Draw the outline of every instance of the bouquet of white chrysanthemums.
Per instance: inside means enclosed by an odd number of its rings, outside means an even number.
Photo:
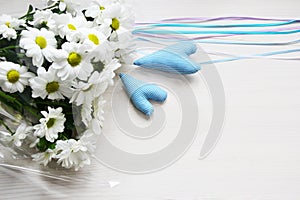
[[[101,131],[103,123],[103,107],[104,103],[103,94],[109,85],[113,84],[114,71],[121,66],[120,62],[125,62],[131,45],[131,37],[130,30],[134,20],[130,8],[121,0],[95,0],[88,6],[83,7],[74,0],[53,0],[48,2],[48,7],[42,10],[29,7],[27,14],[17,19],[7,15],[0,16],[0,138],[1,144],[18,149],[30,149],[32,159],[46,166],[52,159],[66,168],[74,167],[76,171],[85,165],[90,163],[90,159],[95,149],[96,140]]]

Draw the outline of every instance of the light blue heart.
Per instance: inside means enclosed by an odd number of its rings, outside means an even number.
[[[161,50],[159,50],[151,54],[145,56],[135,61],[134,60],[134,64],[142,67],[147,68],[159,70],[167,72],[185,74],[192,74],[196,72],[201,69],[200,65],[192,60],[189,56],[193,54],[197,51],[197,47],[194,43],[190,42],[181,42],[176,44],[169,46]]]
[[[148,116],[150,116],[154,111],[153,107],[149,100],[152,100],[157,102],[161,102],[161,103],[165,101],[167,97],[167,92],[162,89],[158,86],[153,84],[146,83],[142,81],[138,80],[127,74],[120,73],[122,74],[119,75],[123,83],[129,97],[136,108],[143,113]]]

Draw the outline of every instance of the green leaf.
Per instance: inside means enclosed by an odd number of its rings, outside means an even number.
[[[11,42],[6,39],[1,39],[0,42],[0,47],[1,49],[11,45],[10,43]]]
[[[33,11],[33,7],[30,3],[27,13],[27,14],[31,13]]]
[[[50,148],[51,150],[55,149],[56,145],[56,143],[53,143],[49,146],[49,150]]]
[[[55,149],[56,145],[55,141],[54,143],[52,143],[48,141],[47,141],[45,137],[42,138],[40,138],[39,142],[38,142],[36,147],[41,151],[43,151],[43,152],[47,150],[48,149]]]
[[[69,139],[68,135],[64,132],[65,133],[59,133],[58,138],[58,140],[68,140]]]
[[[25,114],[29,114],[25,116],[27,116],[29,115],[32,120],[36,120],[41,118],[41,115],[38,109],[29,104],[29,102],[27,102],[20,98],[17,93],[12,94],[8,94],[0,90],[0,101],[9,107],[13,109],[19,113],[23,115]]]
[[[27,12],[24,16],[23,16],[18,19],[24,19],[27,21],[25,22],[32,21],[33,21],[33,16],[35,12],[34,7],[31,5],[29,5]]]
[[[9,95],[8,95],[4,92],[0,90],[0,101],[8,106],[13,108],[17,111],[21,113],[23,113],[23,111],[22,104],[16,100],[17,99],[13,97]]]
[[[2,54],[6,59],[7,61],[16,63],[17,54],[16,51],[12,50],[5,50],[1,52],[1,56]]]
[[[38,142],[36,147],[41,151],[46,151],[48,148],[48,142],[45,138],[45,137],[41,138],[40,138],[39,142]]]

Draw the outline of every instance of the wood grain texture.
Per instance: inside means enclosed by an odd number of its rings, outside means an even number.
[[[67,182],[35,175],[30,172],[19,172],[15,170],[0,170],[0,199],[93,199],[116,200],[283,200],[298,200],[300,196],[300,125],[299,121],[300,111],[300,66],[298,61],[277,61],[266,59],[255,59],[216,64],[224,84],[227,103],[226,123],[224,128],[223,135],[216,148],[210,156],[203,160],[198,159],[200,150],[209,121],[205,121],[196,140],[188,151],[181,159],[171,166],[163,170],[151,174],[135,175],[117,172],[106,167],[94,160],[92,165],[77,173],[73,172],[60,172],[61,177],[68,176],[72,179]],[[149,21],[171,17],[194,16],[229,16],[242,15],[251,16],[299,18],[300,0],[267,0],[263,1],[233,0],[212,0],[208,1],[200,0],[173,1],[161,0],[135,0],[134,5],[137,21]],[[25,11],[27,3],[33,3],[38,6],[42,4],[41,1],[0,0],[0,12],[16,15]],[[255,48],[257,52],[269,51],[277,48],[246,47],[240,46],[235,48],[218,45],[201,45],[203,49],[209,51],[223,51],[235,54],[251,52]],[[121,183],[112,189],[107,185],[108,181],[117,181]],[[201,106],[210,106],[208,102]],[[261,37],[261,41],[269,39]]]

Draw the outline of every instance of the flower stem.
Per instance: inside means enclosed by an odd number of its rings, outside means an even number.
[[[50,105],[48,104],[55,106],[68,107],[71,105],[63,102],[57,102],[53,101],[50,103],[46,101],[43,102],[39,101],[35,101],[34,103],[38,105]]]
[[[52,5],[45,8],[41,9],[42,11],[47,10],[54,8],[58,6],[58,3],[56,3]],[[19,19],[23,19],[28,17],[29,16],[34,14],[35,12],[36,11],[31,12],[33,11],[29,12],[26,14],[20,17]]]
[[[1,91],[0,92],[0,98],[6,100],[6,102],[2,102],[6,104],[11,103],[16,104],[18,107],[22,107],[22,104],[19,102],[13,97],[12,97]]]
[[[23,113],[24,109],[25,110],[34,116],[39,119],[41,117],[39,111],[31,106],[26,105],[26,103],[23,103],[19,101],[15,98],[1,91],[0,92],[0,101],[6,104],[6,105],[11,107],[22,113]]]
[[[13,136],[14,133],[4,121],[5,120],[0,119],[0,124],[2,124]]]
[[[7,50],[21,48],[18,46],[6,46],[8,47],[0,48],[0,51],[6,51]]]
[[[38,119],[42,118],[41,117],[40,113],[37,109],[33,109],[33,107],[29,106],[25,106],[24,104],[23,109],[25,110],[34,116]]]
[[[42,9],[42,10],[46,10],[54,8],[58,6],[58,3],[56,3],[54,4]]]

